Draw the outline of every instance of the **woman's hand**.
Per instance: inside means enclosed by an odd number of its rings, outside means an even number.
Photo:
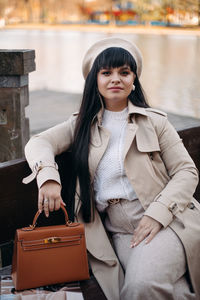
[[[44,212],[47,218],[49,215],[49,211],[51,211],[58,210],[62,203],[65,207],[65,204],[62,199],[61,196],[61,186],[60,184],[53,180],[48,180],[43,184],[39,190],[38,204],[38,208],[41,213],[44,208]]]
[[[154,237],[161,229],[163,225],[154,219],[148,216],[143,216],[137,227],[134,231],[134,233],[133,237],[131,241],[131,248],[135,247],[136,246],[148,236],[148,237],[145,242],[146,244],[150,242]]]

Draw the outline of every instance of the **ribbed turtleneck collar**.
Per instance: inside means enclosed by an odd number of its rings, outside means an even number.
[[[123,120],[127,119],[128,111],[128,107],[126,107],[121,111],[111,111],[106,109],[104,110],[103,119],[104,120],[109,118],[110,119],[119,120]]]

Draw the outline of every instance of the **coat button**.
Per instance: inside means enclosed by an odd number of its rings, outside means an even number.
[[[188,208],[193,209],[195,208],[195,206],[193,202],[191,202],[188,204]]]

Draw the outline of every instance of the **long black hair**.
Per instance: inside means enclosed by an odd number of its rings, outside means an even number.
[[[112,47],[106,49],[97,56],[89,73],[86,79],[84,89],[82,100],[79,113],[76,122],[73,145],[72,146],[72,153],[73,167],[70,185],[67,183],[68,187],[67,208],[71,219],[74,220],[74,199],[76,191],[76,184],[78,179],[80,190],[80,194],[79,196],[82,203],[82,214],[84,222],[91,222],[91,209],[94,207],[93,202],[94,198],[93,185],[91,181],[88,160],[90,142],[91,132],[91,125],[93,120],[101,108],[101,102],[99,96],[97,82],[97,75],[101,68],[116,68],[125,65],[129,66],[136,76],[134,82],[135,90],[130,93],[129,97],[128,97],[133,104],[140,107],[149,107],[145,98],[145,96],[137,76],[137,66],[135,61],[131,54],[123,48],[116,47]]]

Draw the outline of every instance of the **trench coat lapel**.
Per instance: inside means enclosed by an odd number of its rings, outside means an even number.
[[[138,120],[138,130],[136,136],[136,141],[137,149],[141,152],[149,152],[160,151],[160,148],[158,138],[155,130],[148,118],[141,120]]]
[[[133,142],[134,136],[136,139],[136,145],[138,150],[142,152],[147,152],[160,151],[160,147],[158,141],[157,135],[153,126],[151,122],[149,121],[147,109],[142,107],[138,107],[134,105],[129,101],[128,105],[129,113],[129,122],[133,122],[132,123],[128,123],[127,134],[126,134],[124,155],[124,159],[131,145],[131,138]],[[140,115],[140,118],[137,118],[137,115]]]
[[[125,139],[123,155],[123,159],[125,159],[126,156],[135,137],[137,129],[138,129],[138,125],[137,125],[133,123],[128,123],[125,134]]]
[[[104,153],[105,152],[109,142],[110,135],[109,131],[102,127],[96,123],[92,128],[91,131],[91,140],[89,156],[88,161],[90,170],[91,180],[93,181],[96,170],[101,159]]]
[[[127,128],[126,129],[124,148],[123,157],[125,159],[135,137],[136,139],[136,144],[139,151],[144,152],[159,151],[160,149],[156,133],[152,125],[149,121],[148,119],[148,115],[145,108],[133,105],[129,100],[128,105],[129,115]],[[136,115],[140,115],[143,117],[141,118],[136,118]]]

